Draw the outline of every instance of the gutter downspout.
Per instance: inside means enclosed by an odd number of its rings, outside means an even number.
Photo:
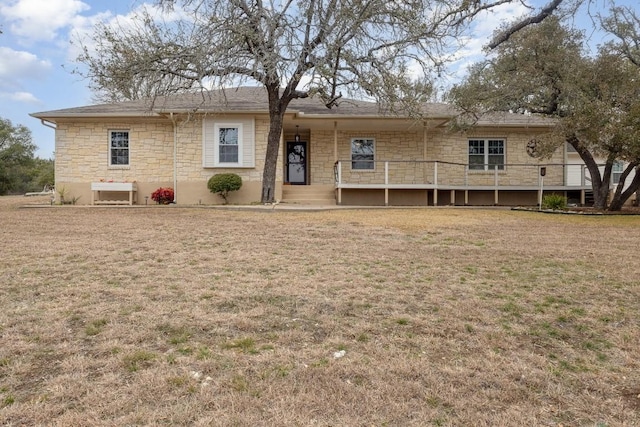
[[[41,119],[41,123],[42,125],[50,128],[56,130],[57,128],[54,122],[51,122],[44,119]],[[50,124],[51,123],[53,124]]]
[[[174,196],[173,203],[176,204],[177,202],[177,121],[174,117],[173,112],[170,112],[170,119],[173,125],[173,182]]]
[[[42,125],[46,127],[50,128],[57,132],[57,127],[55,123],[41,118],[40,120]],[[55,161],[56,147],[56,138],[54,134],[54,149],[53,153],[54,157],[54,190],[56,186],[55,178],[56,176],[55,170],[57,162]],[[55,190],[52,196],[51,202],[53,203],[54,200],[56,196],[55,195]]]

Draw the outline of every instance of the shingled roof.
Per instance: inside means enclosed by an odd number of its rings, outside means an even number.
[[[100,104],[33,113],[33,117],[54,122],[58,119],[78,118],[133,117],[147,117],[160,116],[172,113],[186,113],[190,112],[207,113],[268,113],[269,109],[266,91],[263,87],[241,87],[206,92],[188,93],[156,98],[152,101],[148,99],[106,104]],[[287,109],[288,113],[320,118],[327,117],[361,118],[368,117],[390,118],[381,112],[378,103],[343,98],[338,105],[329,110],[318,96],[293,100]],[[549,119],[533,116],[505,113],[491,115],[481,119],[477,124],[484,125],[523,126],[549,126],[553,123]],[[452,106],[442,103],[428,103],[423,106],[426,118],[448,119],[454,117],[458,114]]]

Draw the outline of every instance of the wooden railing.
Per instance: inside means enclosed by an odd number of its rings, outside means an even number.
[[[335,184],[340,198],[340,189],[385,189],[385,200],[389,189],[416,189],[433,190],[436,201],[438,190],[463,191],[483,191],[492,190],[496,192],[496,201],[498,191],[542,191],[542,185],[548,191],[590,190],[590,185],[584,172],[584,165],[551,163],[487,165],[472,165],[461,163],[438,161],[363,161],[339,160],[334,165]],[[580,167],[580,182],[568,182],[568,167]],[[362,168],[371,165],[368,169]]]
[[[375,189],[383,186],[409,188],[449,188],[454,187],[461,189],[476,187],[497,187],[528,188],[540,185],[541,169],[546,168],[545,183],[548,185],[579,188],[591,185],[584,171],[584,165],[551,163],[529,164],[479,165],[471,167],[467,164],[441,161],[371,161],[371,169],[352,169],[350,160],[340,160],[335,163],[334,170],[336,186],[345,188],[359,186],[363,188],[370,186]],[[570,167],[580,168],[580,182],[569,183],[567,174]],[[358,160],[359,165],[366,163]]]

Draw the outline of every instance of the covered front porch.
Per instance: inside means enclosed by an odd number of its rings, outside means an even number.
[[[352,169],[352,160],[340,160],[335,163],[334,172],[337,204],[378,205],[528,205],[538,205],[544,193],[561,193],[574,203],[585,204],[591,185],[584,179],[577,185],[568,185],[566,175],[569,165],[565,164],[504,164],[489,170],[489,164],[479,170],[468,164],[438,161],[376,161],[371,169],[367,170]]]

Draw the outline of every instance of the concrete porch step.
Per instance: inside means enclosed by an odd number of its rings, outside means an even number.
[[[334,185],[285,185],[283,188],[283,193],[282,202],[285,203],[301,204],[316,205],[336,205]]]

